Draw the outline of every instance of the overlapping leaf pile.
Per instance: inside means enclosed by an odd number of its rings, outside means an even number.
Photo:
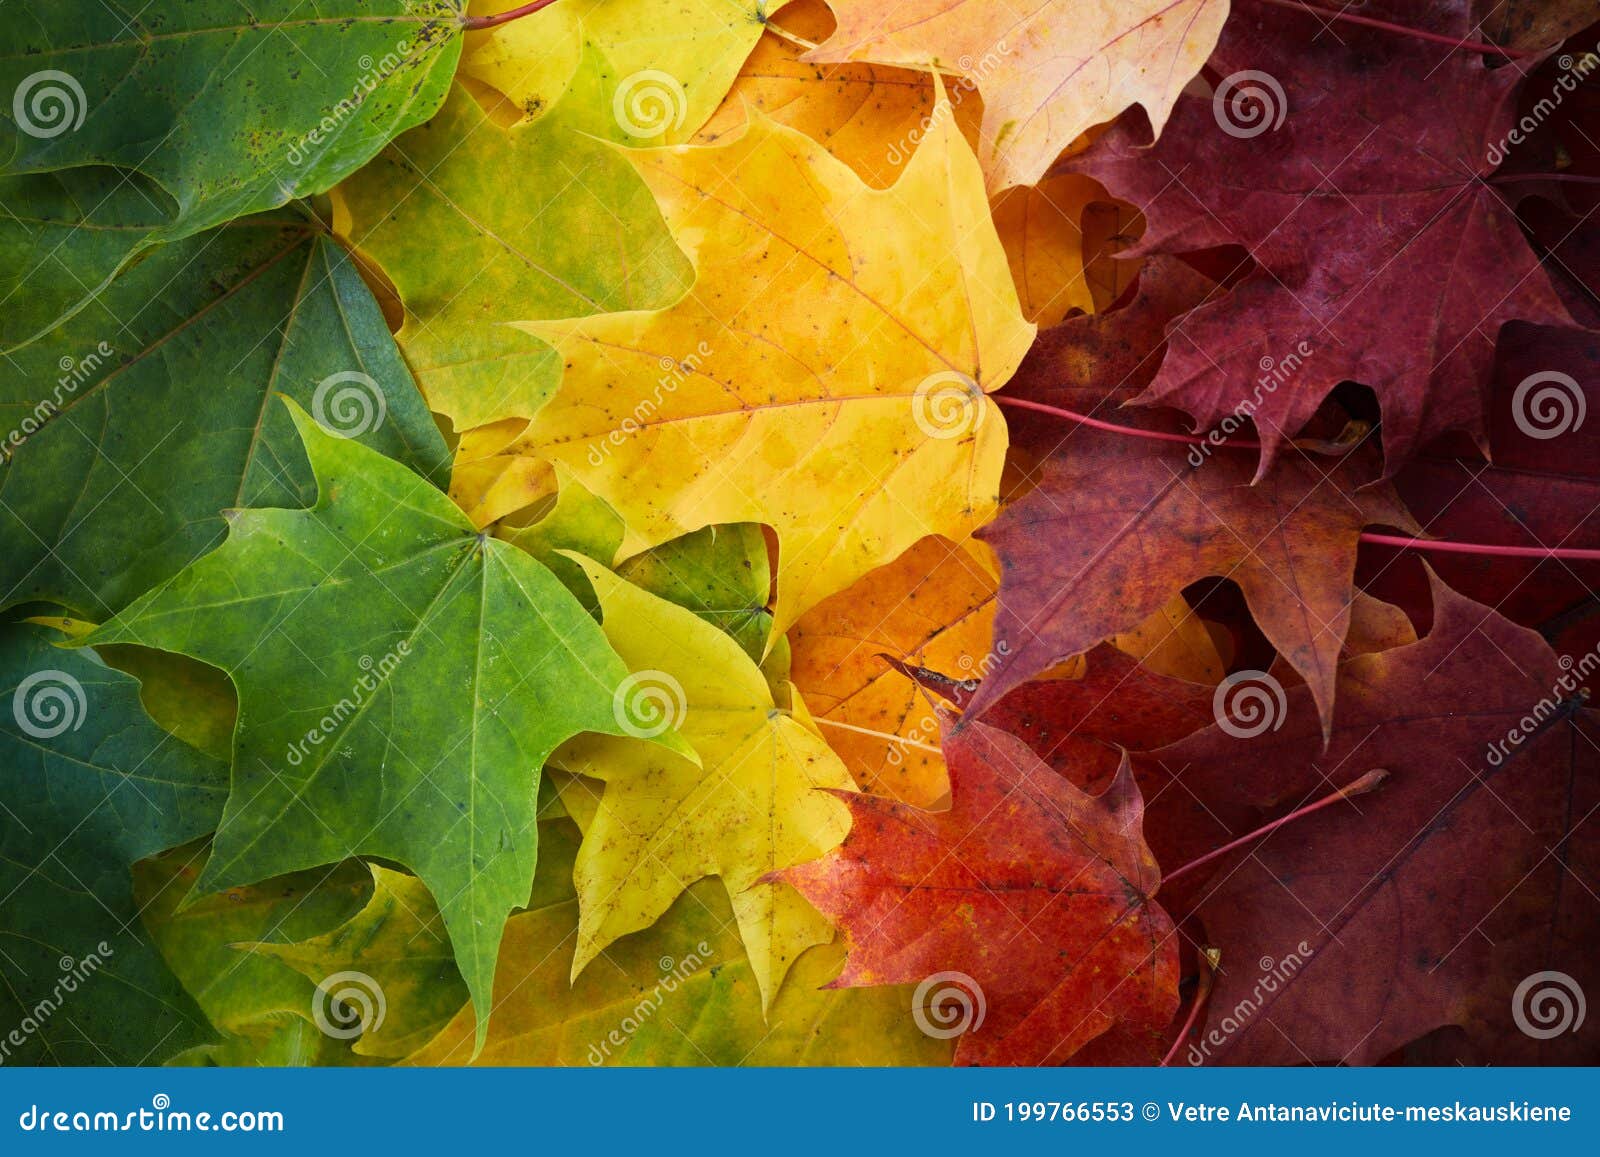
[[[1600,988],[1600,735],[1586,699],[1600,665],[1600,423],[1596,200],[1600,31],[1587,4],[1366,3],[1358,20],[1280,0],[981,3],[977,0],[546,0],[509,11],[445,0],[158,4],[15,0],[0,68],[0,426],[0,1063],[535,1064],[1594,1063],[1600,1026],[1582,1007]]]

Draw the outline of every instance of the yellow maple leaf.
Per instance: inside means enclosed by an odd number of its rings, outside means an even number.
[[[1158,136],[1180,92],[1210,56],[1229,11],[1229,0],[1017,0],[999,5],[988,0],[900,0],[890,7],[861,0],[831,0],[838,24],[834,35],[806,58],[818,62],[868,60],[911,67],[931,67],[973,79],[985,100],[981,153],[992,190],[1036,183],[1063,150],[1091,127],[1111,120],[1136,103],[1143,106]]]
[[[572,554],[590,579],[601,607],[607,639],[634,672],[617,693],[616,708],[625,728],[646,739],[673,726],[699,757],[699,765],[647,742],[583,735],[556,751],[556,766],[606,783],[577,859],[574,873],[581,909],[573,968],[574,977],[615,939],[653,924],[691,883],[705,876],[719,876],[726,888],[765,1007],[770,1004],[790,966],[806,949],[833,939],[830,924],[787,884],[762,882],[766,874],[817,857],[840,843],[849,827],[846,807],[822,789],[852,789],[851,778],[838,758],[806,724],[802,707],[779,708],[761,671],[734,640],[687,610],[633,586],[590,560]]]
[[[740,138],[716,147],[677,146],[629,152],[697,271],[691,290],[673,306],[553,322],[524,322],[521,327],[554,345],[567,365],[562,387],[506,452],[560,461],[626,519],[623,557],[714,523],[761,522],[775,529],[780,543],[775,632],[781,634],[803,611],[931,533],[962,538],[993,514],[1007,441],[1004,420],[986,394],[1005,383],[1032,341],[987,205],[980,171],[942,99],[930,130],[892,188],[876,190],[808,137],[756,115]],[[462,439],[460,461],[482,454],[471,437]]]

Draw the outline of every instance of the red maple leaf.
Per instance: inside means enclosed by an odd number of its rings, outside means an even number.
[[[1221,968],[1189,1061],[1249,1064],[1372,1063],[1424,1035],[1448,1028],[1457,1037],[1455,1059],[1520,1063],[1562,1063],[1600,1058],[1600,1026],[1546,1039],[1518,1030],[1533,1012],[1512,1002],[1525,978],[1554,970],[1592,993],[1600,980],[1593,951],[1600,924],[1600,748],[1573,671],[1537,636],[1433,580],[1434,629],[1415,644],[1352,659],[1340,669],[1340,720],[1324,753],[1315,711],[1305,688],[1290,691],[1286,714],[1251,738],[1211,728],[1146,757],[1198,797],[1283,814],[1377,769],[1388,772],[1382,788],[1282,826],[1249,848],[1219,859],[1194,908],[1209,943],[1221,951]]]
[[[1141,835],[1143,804],[1126,762],[1105,793],[1091,798],[1046,766],[1019,739],[976,722],[948,732],[943,746],[951,777],[952,807],[931,813],[873,796],[839,793],[853,811],[854,825],[845,842],[827,856],[780,873],[849,936],[849,956],[835,987],[920,983],[926,1029],[939,1033],[953,1006],[937,1004],[952,984],[965,993],[966,1012],[955,1058],[958,1064],[1041,1064],[1061,1061],[1114,1026],[1159,1030],[1168,1024],[1177,1006],[1178,951],[1173,925],[1153,899],[1160,871]]]
[[[1485,180],[1506,143],[1524,63],[1490,69],[1476,56],[1379,30],[1342,24],[1334,36],[1303,13],[1261,6],[1229,22],[1209,67],[1220,78],[1214,96],[1182,99],[1159,142],[1147,147],[1144,130],[1123,122],[1064,168],[1088,173],[1145,211],[1149,226],[1135,253],[1180,252],[1242,244],[1260,267],[1219,300],[1203,306],[1172,327],[1169,352],[1143,400],[1176,405],[1208,428],[1244,410],[1253,416],[1262,444],[1262,473],[1340,381],[1370,385],[1382,406],[1386,473],[1392,473],[1432,436],[1456,428],[1481,438],[1490,367],[1500,326],[1514,318],[1559,326],[1571,322],[1500,191]],[[1433,0],[1425,5],[1374,2],[1361,10],[1448,35],[1468,36],[1471,21],[1462,0]]]

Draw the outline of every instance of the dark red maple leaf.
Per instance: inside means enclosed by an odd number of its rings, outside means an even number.
[[[1600,977],[1593,951],[1600,925],[1600,749],[1574,679],[1542,639],[1434,580],[1434,629],[1416,644],[1352,659],[1340,669],[1340,721],[1323,753],[1313,704],[1304,689],[1291,690],[1279,728],[1241,739],[1214,727],[1148,756],[1197,795],[1282,814],[1378,768],[1389,773],[1382,789],[1280,827],[1248,850],[1220,859],[1194,910],[1221,957],[1221,970],[1190,1062],[1255,1064],[1372,1063],[1419,1037],[1451,1025],[1471,1048],[1460,1059],[1554,1063],[1600,1058],[1600,1025],[1544,1040],[1520,1030],[1514,998],[1526,977],[1555,970],[1592,993]]]
[[[947,733],[943,746],[951,778],[951,808],[930,813],[877,796],[838,793],[853,811],[853,826],[845,842],[827,856],[778,874],[845,930],[851,947],[836,987],[923,983],[925,999],[938,999],[941,984],[959,985],[965,993],[968,1031],[960,1036],[955,1059],[960,1064],[1039,1064],[1060,1062],[1114,1026],[1155,1032],[1167,1026],[1177,1006],[1177,943],[1171,921],[1152,899],[1160,872],[1141,834],[1143,804],[1126,762],[1103,795],[1091,798],[1046,766],[1019,740],[976,722]]]
[[[1081,677],[1042,680],[1023,684],[1004,697],[985,715],[985,723],[1022,740],[1041,758],[1080,789],[1092,793],[1102,792],[1116,776],[1122,761],[1120,750],[1139,751],[1165,746],[1213,722],[1214,688],[1155,673],[1124,652],[1104,643],[1088,653]],[[934,671],[888,659],[897,670],[962,709],[976,693],[978,682],[958,680]]]
[[[1504,322],[1571,323],[1500,190],[1485,182],[1492,152],[1510,130],[1522,63],[1490,69],[1475,55],[1361,26],[1341,25],[1335,37],[1302,12],[1257,6],[1229,21],[1209,66],[1220,79],[1214,99],[1192,95],[1180,101],[1158,142],[1125,120],[1063,168],[1088,173],[1145,211],[1149,223],[1136,253],[1179,252],[1242,244],[1260,267],[1220,300],[1199,308],[1172,329],[1169,352],[1143,400],[1178,406],[1207,428],[1248,407],[1259,430],[1263,473],[1336,385],[1349,379],[1372,387],[1381,405],[1386,474],[1393,472],[1434,435],[1457,428],[1481,438],[1494,341]],[[1429,0],[1425,3],[1368,3],[1362,13],[1464,38],[1471,28],[1464,0]],[[1293,351],[1300,362],[1287,378],[1278,370]]]
[[[1285,459],[1266,481],[1252,485],[1249,456],[1225,451],[1193,463],[1196,448],[1147,442],[1085,429],[1041,465],[1036,486],[980,533],[1001,558],[1002,572],[992,669],[969,705],[973,713],[986,712],[1002,695],[1055,664],[1145,620],[1188,584],[1207,576],[1230,577],[1242,590],[1253,615],[1268,639],[1313,689],[1325,722],[1332,720],[1336,664],[1349,624],[1357,546],[1364,526],[1382,525],[1413,533],[1418,530],[1388,485],[1360,487],[1375,465],[1375,454],[1363,447],[1331,461],[1299,454]]]
[[[1483,463],[1461,439],[1435,444],[1398,474],[1395,486],[1428,532],[1446,539],[1518,549],[1600,547],[1600,333],[1519,325],[1507,326],[1498,353],[1489,431],[1494,464]],[[1430,563],[1453,589],[1489,605],[1515,622],[1538,629],[1558,651],[1576,655],[1600,645],[1600,562],[1557,558],[1533,559],[1481,554],[1435,553]],[[1365,547],[1357,580],[1383,598],[1404,605],[1425,627],[1429,603],[1426,577],[1419,561],[1391,548]]]

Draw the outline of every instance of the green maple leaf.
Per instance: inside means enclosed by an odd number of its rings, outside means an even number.
[[[102,664],[92,651],[58,649],[52,632],[36,625],[13,623],[0,630],[0,826],[0,1021],[9,1032],[0,1042],[0,1060],[7,1064],[149,1064],[210,1039],[206,1018],[167,968],[140,924],[129,878],[134,861],[212,830],[226,792],[226,765],[174,739],[155,725],[140,707],[137,681]]]
[[[158,250],[100,292],[74,319],[0,363],[0,607],[39,600],[65,605],[85,617],[100,621],[222,540],[224,509],[244,505],[295,505],[311,501],[313,480],[288,415],[269,400],[274,391],[295,398],[329,423],[439,479],[448,469],[448,452],[392,341],[375,300],[343,251],[304,221],[284,212],[244,220]]]
[[[125,0],[11,0],[6,7],[8,50],[0,62],[0,174],[15,176],[103,166],[101,199],[116,193],[124,173],[146,180],[141,227],[104,240],[122,247],[115,266],[155,242],[172,240],[329,188],[370,159],[390,138],[430,117],[443,98],[460,54],[463,5],[456,0],[334,0],[311,8],[296,0],[256,0],[247,8],[227,0],[152,5]],[[57,285],[54,318],[27,317],[5,336],[23,342],[72,312],[79,302]],[[10,188],[0,194],[9,209],[17,192]]]
[[[664,306],[679,298],[693,280],[692,269],[665,227],[650,191],[615,145],[628,139],[612,113],[618,80],[599,53],[586,45],[567,89],[548,112],[503,127],[458,83],[434,118],[396,141],[336,191],[349,219],[339,218],[358,249],[385,270],[405,304],[406,321],[397,338],[435,410],[448,416],[458,431],[537,411],[559,385],[562,361],[546,343],[505,323]]]
[[[90,638],[99,643],[135,643],[186,654],[226,670],[239,694],[231,793],[197,894],[359,855],[388,858],[411,868],[437,899],[464,980],[483,1024],[506,913],[527,899],[536,859],[536,799],[541,766],[555,746],[581,732],[628,735],[613,701],[628,671],[592,618],[549,571],[519,549],[479,533],[445,495],[412,471],[354,442],[330,435],[293,403],[289,405],[320,486],[312,509],[236,511],[226,544],[137,601]]]

